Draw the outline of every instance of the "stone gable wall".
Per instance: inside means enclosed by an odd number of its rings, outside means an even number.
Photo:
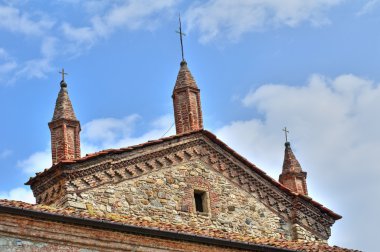
[[[51,171],[51,175],[47,174],[32,185],[33,192],[37,197],[37,202],[60,207],[69,206],[102,214],[114,212],[132,216],[171,223],[188,225],[200,222],[198,227],[203,225],[202,218],[208,221],[207,228],[213,228],[217,224],[218,229],[239,231],[246,228],[242,223],[242,218],[236,226],[233,214],[236,208],[246,203],[246,199],[251,198],[258,202],[277,217],[281,226],[286,232],[266,228],[258,225],[261,229],[268,230],[275,236],[293,237],[291,239],[314,239],[326,241],[330,235],[330,226],[335,222],[332,218],[323,214],[311,204],[299,198],[287,195],[268,181],[222,149],[205,138],[201,139],[192,135],[182,138],[180,142],[176,141],[166,141],[158,146],[154,144],[130,152],[108,155],[61,167],[63,174],[57,170]],[[194,210],[194,190],[209,191],[208,187],[213,189],[206,195],[209,200],[210,216],[203,214],[197,214]],[[225,184],[246,195],[230,206],[214,203],[229,197],[231,191],[221,189]],[[289,227],[293,223],[297,223],[305,227],[306,235],[297,235],[298,229]],[[205,168],[201,173],[194,172],[197,167],[190,168],[189,165],[198,163]],[[215,217],[232,222],[229,229],[227,223],[221,227],[221,222]],[[205,176],[210,173],[222,178],[216,181]],[[165,194],[166,189],[171,191],[172,196]],[[255,236],[262,231],[255,229]],[[166,215],[166,219],[157,216]],[[250,223],[250,218],[243,221]]]
[[[73,193],[68,196],[67,206],[83,209],[94,212],[98,215],[110,213],[116,213],[138,217],[144,220],[175,224],[198,228],[207,228],[237,232],[257,237],[268,237],[293,239],[292,226],[270,210],[254,196],[239,188],[228,180],[222,175],[214,171],[201,161],[192,161],[187,163],[160,170],[129,180],[120,183],[103,185],[78,194]],[[206,192],[208,197],[209,213],[196,213],[193,195],[195,190],[201,190]]]

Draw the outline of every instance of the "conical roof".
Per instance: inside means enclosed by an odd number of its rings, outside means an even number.
[[[174,90],[177,89],[185,87],[190,87],[198,89],[197,85],[190,71],[187,66],[187,62],[186,61],[182,61],[180,65],[180,69],[178,74]]]
[[[63,81],[61,81],[60,86],[61,84],[61,88],[57,98],[53,116],[52,121],[58,120],[60,119],[77,120],[67,91],[67,84]]]
[[[298,173],[302,172],[302,169],[300,164],[296,158],[290,146],[290,144],[291,143],[287,142],[285,144],[285,152],[283,166],[283,174],[291,172],[295,172]]]

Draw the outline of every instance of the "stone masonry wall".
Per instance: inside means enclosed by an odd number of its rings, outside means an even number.
[[[97,251],[84,248],[75,247],[71,247],[67,245],[59,244],[53,244],[46,241],[41,241],[30,239],[21,238],[15,237],[11,237],[5,236],[0,234],[0,251],[5,252],[23,252],[27,251],[32,252],[47,251],[74,252],[93,252]]]
[[[314,235],[309,231],[304,228],[298,224],[294,224],[293,227],[293,232],[296,238],[297,239],[307,241],[318,241],[323,243],[327,243],[327,240],[322,240],[317,237]]]
[[[78,194],[74,193],[68,195],[67,205],[73,207],[94,212],[98,215],[110,213],[118,213],[142,218],[148,221],[157,221],[199,228],[209,228],[237,232],[255,237],[268,237],[292,239],[292,227],[264,205],[256,198],[233,184],[222,175],[212,170],[199,160],[193,162],[171,167],[116,184],[107,184]],[[208,213],[200,213],[195,211],[194,190],[206,192]]]

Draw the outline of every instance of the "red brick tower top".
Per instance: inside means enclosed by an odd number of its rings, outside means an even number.
[[[52,121],[48,124],[51,132],[51,138],[52,160],[53,165],[63,160],[72,160],[76,158],[80,158],[80,129],[81,131],[80,123],[77,119],[74,112],[67,90],[67,85],[64,79],[64,71],[62,71],[62,80],[60,84],[61,88],[58,95],[53,116]]]
[[[194,79],[189,69],[188,70],[187,62],[183,60],[180,65],[180,68],[172,95],[174,108],[174,113],[176,129],[176,133],[180,134],[192,131],[203,129],[203,122],[201,106],[200,97],[200,92]]]
[[[308,194],[306,180],[307,173],[303,171],[290,146],[290,142],[285,142],[285,152],[282,172],[279,177],[279,182],[291,190],[295,192],[301,194],[306,195]]]
[[[55,121],[61,119],[73,120],[77,121],[77,119],[73,109],[72,104],[69,97],[67,89],[67,85],[65,81],[63,79],[60,84],[61,88],[60,90],[57,98],[53,116],[52,121]]]

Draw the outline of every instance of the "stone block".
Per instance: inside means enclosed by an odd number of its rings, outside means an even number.
[[[69,201],[68,203],[70,207],[81,209],[87,209],[86,204],[81,202],[75,202]]]

